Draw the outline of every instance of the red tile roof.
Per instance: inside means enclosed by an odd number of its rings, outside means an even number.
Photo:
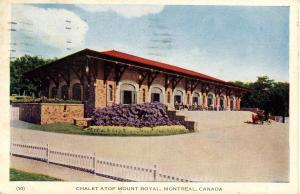
[[[130,61],[139,63],[150,66],[151,67],[161,68],[167,70],[182,74],[184,74],[200,78],[218,82],[227,83],[227,82],[210,76],[200,73],[175,66],[168,64],[155,61],[140,57],[125,53],[113,50],[109,50],[111,51],[98,52],[104,55],[112,57]]]

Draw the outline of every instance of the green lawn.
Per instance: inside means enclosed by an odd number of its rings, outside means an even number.
[[[77,126],[70,123],[52,123],[54,124],[49,124],[43,125],[33,124],[29,125],[29,129],[37,130],[51,132],[61,133],[74,134],[81,134],[83,135],[87,133],[82,129],[82,127]]]
[[[41,174],[33,173],[31,173],[19,170],[12,168],[10,170],[10,181],[63,181],[60,179],[56,178]]]
[[[150,136],[171,135],[187,133],[188,133],[188,130],[183,127],[185,126],[160,126],[152,128],[140,128],[128,127],[106,126],[94,126],[84,130],[82,127],[79,127],[74,125],[70,123],[55,123],[53,124],[42,125],[34,124],[30,124],[28,127],[29,129],[42,131],[51,132],[70,134],[88,135],[99,136]]]

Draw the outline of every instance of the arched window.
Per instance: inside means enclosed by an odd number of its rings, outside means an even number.
[[[66,85],[65,85],[61,87],[61,98],[65,100],[69,98],[68,86]]]
[[[53,87],[51,90],[51,98],[56,98],[57,96],[57,87]]]
[[[199,105],[200,99],[200,94],[196,92],[193,94],[193,96],[192,101],[193,105]]]
[[[135,86],[134,86],[130,84],[122,84],[121,87],[121,104],[136,104],[136,91]]]
[[[78,83],[77,83],[73,85],[72,90],[72,99],[77,100],[81,101],[79,100],[81,100],[81,95],[82,97],[81,92],[81,85]]]
[[[190,100],[190,94],[187,94],[187,103],[189,106]]]
[[[208,94],[208,98],[207,96],[208,100],[207,98],[208,102],[208,107],[213,107],[213,95],[212,94]]]
[[[108,85],[108,101],[113,101],[113,89],[112,85]]]
[[[142,92],[142,102],[146,102],[146,91],[143,87]]]
[[[174,97],[174,101],[175,105],[178,104],[182,104],[183,100],[182,102],[183,98],[183,92],[179,90],[176,90],[175,93]]]
[[[153,87],[151,90],[151,102],[163,102],[163,93],[161,89],[157,87]]]
[[[226,97],[222,96],[220,98],[220,108],[221,110],[225,110],[225,98]]]
[[[167,103],[170,103],[171,101],[171,96],[170,91],[168,91],[167,96]]]

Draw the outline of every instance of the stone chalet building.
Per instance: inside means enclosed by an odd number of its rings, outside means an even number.
[[[85,107],[85,115],[88,116],[95,107],[102,107],[109,106],[113,104],[130,104],[150,102],[160,102],[165,104],[171,110],[176,108],[196,106],[209,110],[240,110],[241,97],[248,89],[210,76],[175,66],[143,58],[113,50],[101,52],[85,49],[62,58],[56,61],[35,69],[24,74],[25,78],[35,81],[40,87],[40,96],[45,96],[51,98],[71,99],[82,101]]]

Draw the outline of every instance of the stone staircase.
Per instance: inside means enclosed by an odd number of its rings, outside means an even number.
[[[168,111],[168,114],[171,119],[176,119],[182,122],[184,126],[192,131],[195,131],[211,129],[241,126],[247,121],[251,121],[251,118],[252,112],[248,111]]]
[[[185,127],[191,131],[195,131],[197,128],[197,122],[190,120],[189,121],[185,115],[180,115],[179,116],[178,111],[170,110],[168,112],[167,110],[168,117],[173,120],[177,120],[181,122]]]

